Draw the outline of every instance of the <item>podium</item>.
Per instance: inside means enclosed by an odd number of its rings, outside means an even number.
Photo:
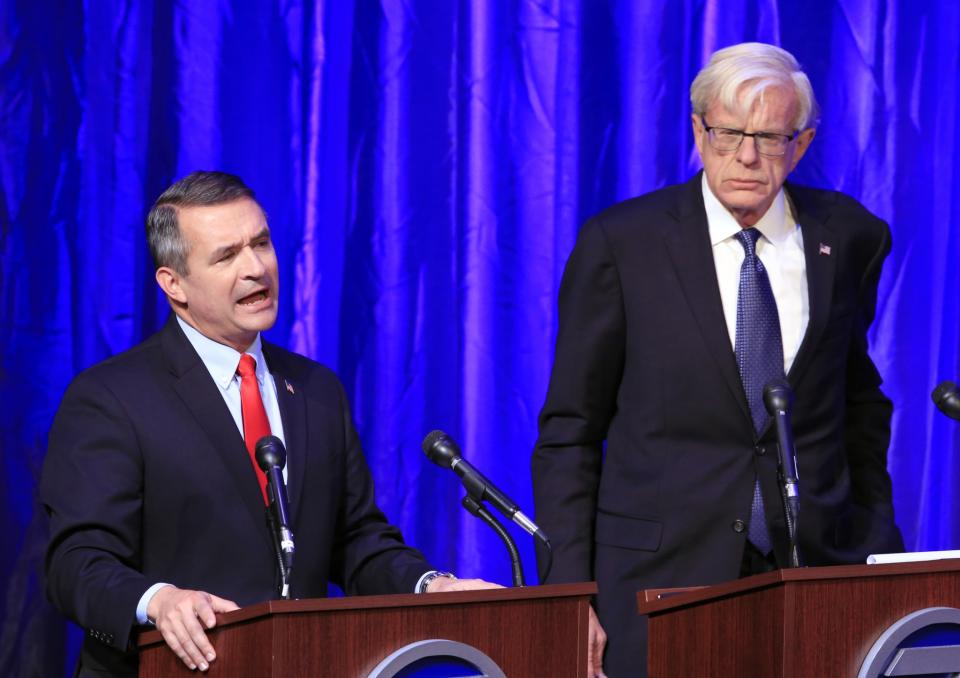
[[[207,633],[218,655],[206,675],[215,676],[328,676],[364,678],[395,651],[417,641],[440,639],[466,644],[491,658],[506,676],[585,676],[589,599],[596,591],[596,584],[566,584],[518,588],[414,595],[410,594],[265,602],[218,616],[218,625]],[[167,647],[159,631],[144,632],[139,639],[141,677],[196,676]]]
[[[960,559],[913,563],[822,567],[781,570],[712,586],[690,589],[664,589],[643,591],[638,594],[639,613],[648,615],[648,670],[650,678],[684,675],[799,678],[817,676],[857,676],[875,644],[891,626],[913,612],[932,607],[960,608]],[[960,631],[960,613],[953,611],[948,624]],[[890,675],[917,675],[910,672]]]

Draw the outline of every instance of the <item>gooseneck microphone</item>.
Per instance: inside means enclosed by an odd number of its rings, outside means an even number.
[[[931,395],[933,401],[941,412],[952,419],[960,421],[960,394],[957,389],[957,385],[951,381],[944,381],[935,388]]]
[[[294,536],[292,531],[285,483],[282,472],[286,461],[286,453],[282,441],[273,435],[263,436],[256,444],[255,449],[256,461],[267,477],[267,489],[269,504],[267,511],[267,519],[273,535],[281,576],[281,597],[290,599],[290,574],[293,567],[295,552]]]
[[[546,544],[550,544],[547,536],[533,521],[522,512],[516,504],[503,493],[479,471],[463,458],[456,443],[443,431],[435,430],[427,435],[423,441],[422,448],[427,457],[439,466],[453,470],[460,478],[462,483],[472,497],[478,502],[487,501],[500,512],[528,533]]]
[[[799,481],[796,460],[796,452],[790,418],[794,397],[791,387],[784,378],[773,379],[765,385],[763,391],[763,402],[768,413],[774,421],[778,439],[781,492],[784,504],[784,512],[789,536],[791,565],[796,568],[801,566],[797,542],[797,522],[800,502],[799,491]]]
[[[423,451],[430,460],[439,466],[453,470],[459,477],[467,492],[461,503],[466,510],[483,521],[496,532],[507,548],[511,561],[513,585],[518,588],[524,585],[523,570],[519,552],[513,539],[507,531],[483,504],[484,500],[514,522],[540,542],[545,565],[541,581],[547,579],[552,565],[552,547],[546,534],[519,509],[517,505],[490,482],[484,475],[463,459],[456,443],[442,431],[436,430],[426,436],[422,444]]]

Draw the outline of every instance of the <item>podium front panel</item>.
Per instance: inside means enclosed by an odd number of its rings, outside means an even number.
[[[329,600],[269,602],[222,616],[224,623],[208,632],[218,656],[206,674],[212,677],[246,675],[285,677],[332,676],[347,678],[364,678],[383,660],[407,644],[430,639],[444,639],[469,645],[493,660],[507,676],[586,676],[586,647],[590,596],[597,588],[591,583],[511,589],[422,595],[373,596]],[[196,676],[165,645],[157,632],[150,632],[141,641],[140,676]]]

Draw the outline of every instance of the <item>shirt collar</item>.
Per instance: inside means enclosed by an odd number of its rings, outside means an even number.
[[[211,375],[220,388],[226,390],[234,378],[241,354],[231,347],[219,343],[205,336],[177,315],[177,321]],[[263,356],[261,340],[259,333],[245,352],[256,359],[256,373],[258,381],[262,385],[266,376],[267,370],[266,362]]]
[[[735,236],[742,228],[733,216],[712,192],[704,172],[702,176],[702,190],[711,243],[714,247],[721,242]],[[782,186],[769,209],[754,226],[769,241],[774,245],[778,245],[786,240],[790,235],[792,219],[788,221],[787,212],[790,207]]]

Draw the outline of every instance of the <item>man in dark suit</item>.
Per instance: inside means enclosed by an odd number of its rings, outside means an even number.
[[[878,279],[890,245],[889,227],[848,196],[784,183],[813,140],[817,108],[809,82],[792,56],[777,47],[753,43],[717,51],[691,87],[693,135],[705,169],[686,184],[673,186],[613,206],[585,224],[567,266],[559,295],[560,322],[554,366],[532,463],[537,520],[553,541],[554,559],[548,582],[596,580],[600,588],[590,634],[594,673],[601,675],[600,656],[609,637],[604,667],[611,676],[645,675],[646,626],[636,613],[636,592],[644,588],[710,584],[788,565],[788,544],[778,483],[776,435],[762,404],[763,384],[784,375],[796,393],[792,417],[801,485],[798,549],[807,566],[862,562],[869,553],[902,550],[902,539],[893,519],[890,479],[885,465],[892,403],[880,392],[881,380],[867,352],[866,332],[874,316]]]
[[[265,520],[265,480],[251,457],[255,442],[266,432],[282,438],[287,450],[286,474],[296,551],[291,586],[293,597],[323,597],[330,580],[350,594],[409,593],[493,586],[477,580],[459,580],[430,566],[418,552],[406,545],[375,504],[371,479],[339,380],[324,366],[261,340],[260,332],[272,326],[277,315],[278,283],[277,263],[266,219],[251,190],[233,175],[197,171],[173,185],[158,199],[147,219],[148,239],[156,265],[156,279],[175,311],[163,329],[145,342],[80,374],[69,387],[52,426],[40,493],[51,520],[51,539],[47,554],[48,593],[58,608],[88,631],[81,654],[79,675],[136,675],[135,626],[154,622],[173,651],[192,669],[206,670],[216,655],[204,631],[216,624],[215,614],[279,596],[273,538]]]

